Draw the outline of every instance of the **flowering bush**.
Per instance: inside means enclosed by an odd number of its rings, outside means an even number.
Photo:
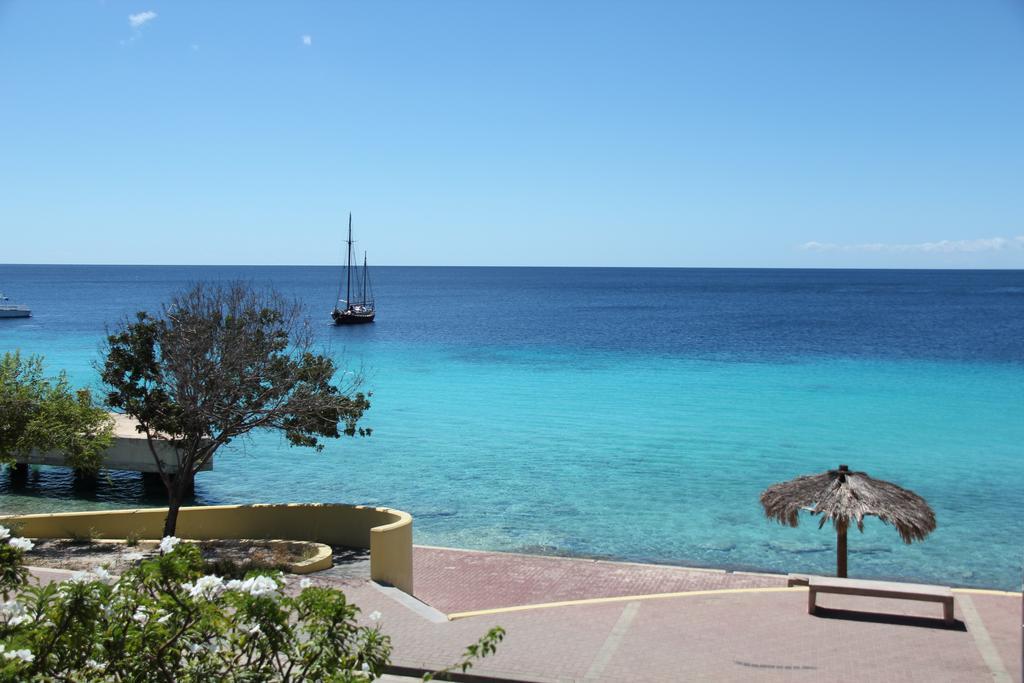
[[[0,595],[3,599],[5,608],[10,595],[26,582],[28,573],[23,563],[22,559],[24,552],[31,549],[34,545],[28,539],[12,537],[11,532],[8,528],[0,526]]]
[[[297,595],[284,593],[286,581],[282,575],[253,572],[243,579],[226,581],[219,576],[202,574],[203,561],[197,548],[169,536],[160,543],[161,555],[144,562],[117,578],[100,568],[45,587],[29,587],[22,554],[33,546],[27,539],[12,538],[9,530],[0,526],[0,591],[5,599],[0,607],[0,681],[49,680],[86,681],[368,681],[382,674],[392,647],[378,626],[359,626],[355,620],[359,611],[340,591],[302,581]],[[490,653],[504,633],[497,628],[478,643],[466,652],[474,659]],[[468,659],[458,666],[468,668]]]

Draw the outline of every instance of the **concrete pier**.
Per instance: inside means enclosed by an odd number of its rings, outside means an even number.
[[[148,446],[146,436],[137,430],[137,422],[128,416],[111,412],[115,422],[114,431],[114,442],[104,455],[103,469],[118,470],[128,470],[156,474],[160,471]],[[33,451],[30,455],[16,458],[15,469],[32,464],[59,466],[68,466],[62,453],[42,453]],[[156,450],[165,471],[171,473],[177,472],[177,460],[173,447],[165,441],[159,439],[156,444]],[[204,471],[213,470],[212,459],[200,469]]]

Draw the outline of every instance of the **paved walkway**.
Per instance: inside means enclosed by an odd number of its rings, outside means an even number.
[[[414,581],[416,597],[447,614],[530,604],[608,597],[743,588],[786,587],[786,578],[781,575],[734,573],[711,569],[692,569],[669,566],[464,550],[416,545],[414,552]]]
[[[431,669],[455,662],[463,648],[496,624],[508,631],[497,655],[475,666],[473,672],[503,679],[535,681],[870,681],[1021,681],[1021,596],[957,590],[955,629],[946,628],[941,622],[941,606],[935,604],[838,596],[820,596],[821,617],[806,614],[806,588],[787,589],[783,576],[423,547],[416,547],[414,559],[417,598],[455,619],[445,624],[423,606],[418,611],[400,604],[370,583],[346,588],[365,611],[378,610],[395,646],[395,664]]]
[[[383,627],[394,643],[393,663],[403,671],[440,669],[457,661],[466,646],[498,624],[508,632],[496,655],[477,664],[471,672],[498,680],[548,683],[578,681],[903,681],[1021,681],[1021,595],[978,591],[956,591],[956,628],[944,627],[938,604],[827,595],[819,597],[820,617],[806,614],[806,588],[785,588],[785,577],[586,560],[416,547],[414,557],[417,600],[348,572],[329,572],[312,575],[315,581],[341,587],[366,615],[379,610]]]

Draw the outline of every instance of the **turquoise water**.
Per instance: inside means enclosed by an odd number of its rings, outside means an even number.
[[[330,443],[323,454],[290,448],[275,435],[261,435],[219,454],[214,471],[198,476],[197,499],[202,503],[332,501],[389,505],[414,514],[417,543],[773,571],[828,572],[834,568],[834,534],[808,517],[794,530],[764,520],[758,494],[771,483],[845,464],[917,491],[933,505],[940,526],[925,542],[906,547],[892,529],[873,520],[850,540],[850,574],[1015,589],[1020,587],[1024,424],[1024,365],[999,357],[1014,350],[996,335],[965,353],[939,353],[945,346],[931,339],[928,353],[811,353],[789,345],[782,354],[768,342],[757,353],[732,347],[683,353],[665,347],[664,339],[625,344],[618,340],[553,344],[538,331],[516,332],[514,321],[480,315],[496,343],[480,338],[447,338],[411,325],[401,335],[389,330],[388,306],[381,304],[383,319],[372,330],[348,331],[325,327],[321,334],[335,354],[364,369],[375,398],[365,423],[374,428],[373,437]],[[43,468],[23,490],[0,478],[0,507],[8,511],[135,505],[152,500],[132,475],[118,475],[94,489],[79,490],[63,471]],[[77,381],[90,383],[102,326],[97,319],[66,335],[52,334],[53,322],[40,315],[30,323],[2,330],[3,347],[45,352],[52,365],[68,368]],[[1011,313],[1019,310],[1020,297],[1003,302]],[[159,300],[164,291],[148,284],[147,295]],[[893,343],[884,335],[859,345]],[[531,333],[528,343],[508,343]]]

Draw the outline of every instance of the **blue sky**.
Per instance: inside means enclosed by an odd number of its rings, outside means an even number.
[[[569,265],[799,267],[1024,267],[1024,5],[1011,0],[947,1],[552,2],[547,0],[395,2],[0,1],[0,263],[337,264],[348,210],[372,263],[406,265]]]

